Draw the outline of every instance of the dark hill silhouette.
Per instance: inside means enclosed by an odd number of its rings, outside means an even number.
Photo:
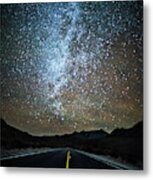
[[[9,125],[2,119],[0,121],[0,126],[1,126],[0,130],[2,138],[3,137],[8,137],[8,138],[12,136],[14,137],[14,138],[19,136],[20,135],[25,138],[28,138],[29,136],[29,134],[25,132],[23,132],[19,130],[18,129],[13,127]]]
[[[3,148],[12,148],[28,146],[35,146],[46,144],[44,145],[50,146],[50,142],[49,144],[44,143],[49,141],[51,142],[56,140],[58,145],[58,142],[65,139],[74,141],[72,140],[87,140],[100,139],[106,137],[108,134],[105,132],[101,130],[94,131],[88,132],[83,131],[79,133],[77,132],[72,133],[74,134],[68,134],[61,136],[55,135],[57,136],[41,136],[43,137],[29,135],[28,133],[24,132],[21,131],[9,125],[3,120],[1,118],[1,129],[0,127],[1,135],[1,144]],[[40,143],[39,140],[44,141]]]
[[[53,148],[62,147],[70,147],[74,148],[97,154],[109,155],[114,157],[121,158],[131,163],[138,164],[142,167],[143,157],[143,124],[144,123],[140,122],[133,127],[129,129],[118,129],[114,130],[111,134],[107,134],[107,133],[101,130],[94,131],[88,132],[84,132],[69,134],[61,136],[57,136],[49,137],[51,136],[38,137],[30,135],[15,128],[10,126],[3,120],[1,120],[1,142],[2,152],[6,150],[13,149],[28,148],[49,147]]]
[[[116,129],[112,132],[110,136],[115,137],[119,136],[126,137],[143,137],[143,122],[142,121],[138,123],[132,128],[128,129],[122,129],[124,128],[120,129]]]

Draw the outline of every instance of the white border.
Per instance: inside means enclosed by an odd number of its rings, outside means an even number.
[[[40,169],[32,168],[34,169],[26,168],[0,168],[0,178],[3,180],[26,180],[31,179],[42,180],[54,180],[58,179],[67,180],[77,180],[82,179],[86,180],[86,179],[90,180],[101,179],[107,178],[108,180],[112,179],[123,180],[129,180],[129,178],[136,180],[146,179],[149,180],[153,179],[153,122],[153,67],[153,52],[153,13],[153,0],[144,0],[144,39],[144,128],[145,132],[144,143],[144,149],[145,147],[144,155],[145,155],[144,159],[145,171],[125,171],[93,170],[68,170],[62,169],[64,170],[58,169]],[[0,3],[13,3],[34,2],[52,2],[47,0],[8,0],[0,0]],[[71,1],[69,0],[60,0],[63,1]],[[76,0],[74,1],[80,1]],[[87,0],[90,1],[92,0]]]

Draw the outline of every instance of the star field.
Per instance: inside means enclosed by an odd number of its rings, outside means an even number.
[[[2,43],[1,48],[1,98],[0,102],[1,112],[1,117],[10,124],[22,130],[34,135],[60,135],[69,133],[101,129],[110,132],[116,128],[128,128],[132,126],[143,119],[143,16],[143,3],[140,1],[129,1],[119,2],[112,2],[45,3],[27,4],[5,4],[1,5],[1,39]]]

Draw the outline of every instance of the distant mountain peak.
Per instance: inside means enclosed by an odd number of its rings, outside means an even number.
[[[132,127],[127,129],[121,128],[120,129],[118,128],[113,131],[110,135],[113,136],[142,136],[143,134],[143,121],[141,121],[139,122]]]

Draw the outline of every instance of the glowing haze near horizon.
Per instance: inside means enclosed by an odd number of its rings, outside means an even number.
[[[69,133],[102,129],[109,132],[116,128],[128,128],[132,126],[143,119],[143,51],[143,21],[142,17],[143,13],[143,6],[141,1],[118,2],[58,3],[18,4],[10,4],[1,5],[1,55],[2,59],[1,64],[1,98],[0,102],[1,110],[1,117],[9,124],[21,130],[34,135],[60,135]]]

